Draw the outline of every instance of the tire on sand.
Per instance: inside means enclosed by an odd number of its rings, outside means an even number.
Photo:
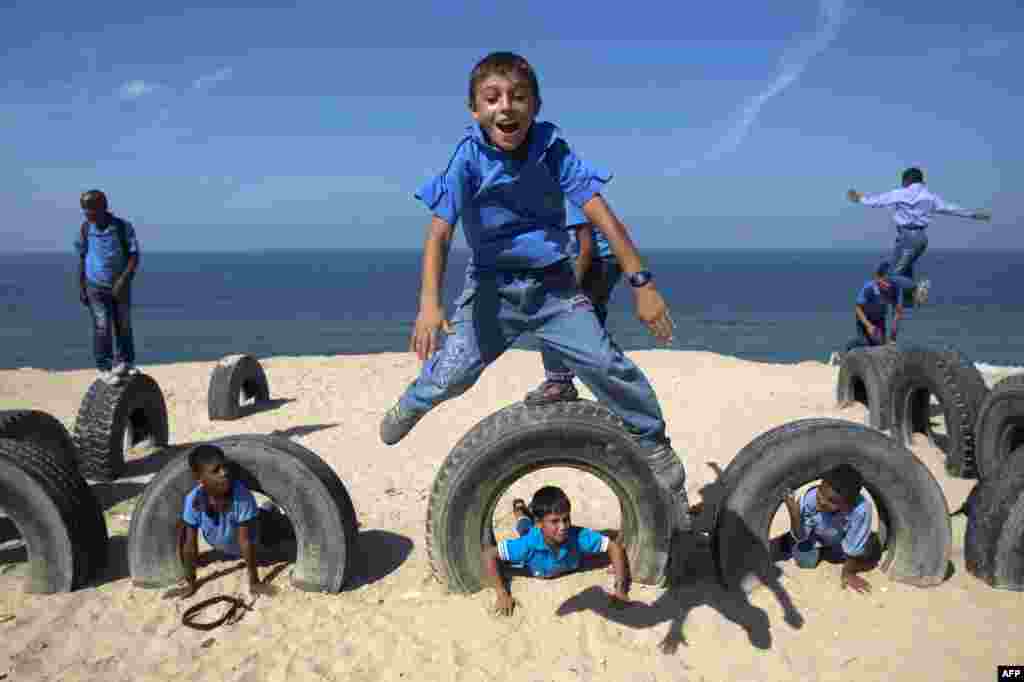
[[[36,410],[0,410],[0,438],[4,438],[22,441],[27,440],[33,442],[47,450],[53,455],[77,470],[78,465],[77,452],[74,442],[67,430],[61,422],[48,413]]]
[[[242,402],[252,400],[259,402],[269,401],[270,397],[267,378],[261,364],[249,354],[227,356],[220,360],[213,370],[208,390],[208,416],[210,420],[234,420],[244,415]]]
[[[471,429],[454,447],[436,475],[429,499],[426,526],[427,549],[434,576],[452,592],[471,593],[482,589],[481,562],[482,545],[493,544],[492,516],[497,502],[512,483],[535,470],[553,467],[569,467],[591,473],[608,485],[620,502],[622,524],[620,537],[629,558],[633,580],[646,584],[663,584],[667,579],[668,564],[673,544],[673,524],[667,492],[658,482],[641,449],[624,430],[620,419],[594,401],[583,400],[535,407],[517,403],[487,417]]]
[[[945,467],[948,474],[955,477],[970,478],[976,477],[975,446],[975,428],[979,409],[988,391],[981,374],[967,357],[955,349],[936,350],[915,346],[904,348],[891,381],[891,402],[892,412],[891,435],[900,445],[909,446],[913,432],[925,433],[946,454]],[[934,437],[931,428],[931,395],[935,395],[939,400],[945,423],[946,436],[941,439]]]
[[[149,376],[141,373],[126,378],[121,385],[112,386],[97,378],[84,397],[77,416],[74,430],[81,472],[88,480],[109,481],[116,479],[123,470],[125,461],[125,448],[147,441],[156,446],[166,445],[169,437],[168,416],[164,397],[157,383]]]
[[[282,437],[253,435],[241,435],[210,441],[211,445],[219,447],[234,466],[233,473],[253,491],[265,494],[284,510],[295,531],[297,554],[291,577],[292,584],[300,590],[318,592],[339,592],[351,574],[357,543],[356,515],[347,491],[335,472],[313,452]],[[181,517],[184,500],[195,484],[185,454],[171,461],[157,474],[145,490],[134,511],[129,532],[128,556],[133,585],[158,589],[173,585],[184,576],[177,552],[177,524]]]
[[[994,474],[1011,452],[1024,445],[1024,373],[1004,378],[994,386],[980,406],[975,431],[975,458],[978,479],[984,480]]]
[[[66,592],[82,587],[105,566],[108,546],[107,530],[97,502],[78,472],[67,466],[56,456],[32,442],[0,439],[0,499],[3,507],[18,529],[26,545],[29,565],[26,591],[36,593]]]
[[[846,462],[863,474],[865,488],[874,499],[880,520],[884,520],[883,558],[880,564],[891,580],[928,588],[944,581],[952,549],[951,527],[945,495],[926,466],[910,452],[874,429],[843,420],[813,420],[821,422],[805,428],[782,427],[762,436],[761,453],[742,470],[718,511],[715,522],[713,552],[720,581],[726,587],[750,591],[769,566],[768,536],[772,520],[781,504],[784,492],[820,478],[826,471]]]
[[[965,506],[968,517],[964,546],[965,564],[968,571],[994,588],[1015,591],[1024,591],[1024,446],[1011,453],[994,473],[981,481],[972,492]]]
[[[900,352],[896,346],[887,345],[877,347],[856,349],[843,355],[837,382],[836,393],[837,403],[841,408],[856,402],[864,404],[868,410],[868,422],[870,426],[884,431],[890,427],[891,411],[890,402],[890,381],[899,358]]]

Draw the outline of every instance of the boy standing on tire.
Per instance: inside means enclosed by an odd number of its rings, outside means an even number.
[[[855,313],[858,336],[847,344],[845,351],[848,352],[856,348],[880,346],[888,342],[895,342],[897,326],[903,314],[903,305],[900,301],[900,289],[892,283],[889,277],[890,264],[883,261],[876,270],[873,279],[866,282],[858,293],[855,305]],[[889,314],[889,307],[895,304],[895,310],[892,331],[887,335],[887,322]]]
[[[910,298],[909,305],[922,305],[927,302],[931,280],[914,281],[913,267],[917,260],[922,256],[928,245],[927,229],[932,215],[948,215],[989,222],[991,215],[988,211],[966,209],[944,200],[926,187],[922,170],[912,166],[904,171],[901,178],[902,188],[883,193],[866,195],[851,188],[847,194],[849,200],[865,206],[889,208],[897,231],[897,236],[893,251],[891,280]]]
[[[445,171],[427,183],[416,195],[434,213],[424,247],[420,306],[411,345],[424,363],[420,374],[383,418],[380,428],[382,442],[396,444],[434,407],[469,390],[487,366],[503,354],[524,331],[533,333],[620,418],[649,453],[649,461],[661,484],[674,495],[680,529],[688,522],[683,463],[670,446],[657,397],[642,371],[613,344],[595,315],[593,303],[579,290],[568,256],[565,202],[570,200],[607,239],[633,289],[638,316],[661,341],[671,342],[673,325],[669,312],[624,227],[599,193],[611,176],[586,164],[569,146],[556,125],[534,121],[541,105],[538,81],[532,66],[519,55],[501,52],[488,55],[472,69],[469,85],[469,107],[475,123],[459,143]],[[460,219],[472,254],[463,292],[456,301],[452,322],[446,321],[440,293],[453,231]],[[446,338],[438,351],[435,336],[443,329]]]
[[[501,567],[504,562],[523,567],[534,577],[553,578],[579,569],[583,555],[608,553],[615,575],[613,591],[609,595],[612,607],[621,607],[627,603],[631,579],[628,558],[622,546],[604,535],[588,528],[573,526],[571,522],[571,503],[564,491],[554,486],[545,486],[537,491],[532,498],[528,514],[514,503],[515,510],[519,516],[517,523],[517,538],[499,542],[497,546],[484,547],[482,558],[483,574],[490,578],[497,595],[495,611],[498,615],[511,616],[516,602],[508,591]]]
[[[574,269],[578,285],[591,302],[601,327],[607,331],[608,304],[613,290],[622,276],[622,271],[603,232],[593,230],[585,215],[571,203],[567,202],[568,227],[575,232],[576,238],[573,243]],[[574,383],[574,373],[565,366],[558,354],[545,345],[541,350],[542,360],[545,372],[545,380],[540,386],[527,394],[524,401],[528,405],[539,405],[579,399]]]
[[[80,202],[85,218],[75,245],[80,257],[79,282],[81,303],[89,308],[93,323],[94,349],[95,362],[102,380],[111,385],[119,384],[123,377],[136,374],[134,344],[131,317],[131,283],[139,261],[139,247],[134,228],[131,223],[109,213],[106,195],[101,190],[90,190],[81,195]]]

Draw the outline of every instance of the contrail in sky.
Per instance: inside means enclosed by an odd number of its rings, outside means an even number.
[[[716,160],[725,154],[736,150],[745,138],[767,101],[779,94],[798,80],[811,59],[822,53],[835,39],[842,21],[845,0],[822,0],[820,8],[820,26],[811,38],[789,50],[779,61],[779,74],[768,87],[750,99],[742,109],[737,120],[728,132],[705,156],[705,160]]]

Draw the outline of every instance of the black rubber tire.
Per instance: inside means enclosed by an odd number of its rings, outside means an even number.
[[[984,480],[996,472],[1011,452],[1024,445],[1024,373],[1004,378],[994,386],[980,406],[975,431],[975,460],[978,479]]]
[[[953,348],[935,350],[918,346],[904,347],[890,383],[891,391],[890,403],[892,410],[891,435],[901,445],[910,446],[912,433],[924,430],[930,417],[929,393],[936,395],[942,405],[948,439],[945,467],[948,474],[955,477],[976,478],[975,451],[975,428],[979,409],[988,392],[982,375],[964,354]]]
[[[36,410],[0,410],[0,438],[19,440],[28,440],[36,443],[77,470],[78,465],[77,452],[73,439],[61,422],[48,413]]]
[[[235,472],[251,490],[268,495],[284,510],[295,531],[297,554],[291,577],[291,584],[304,591],[338,593],[351,575],[355,557],[357,525],[354,509],[347,491],[335,472],[314,453],[284,438],[272,436],[242,435],[212,441],[236,467]],[[147,486],[134,511],[129,532],[128,556],[133,585],[147,588],[159,588],[173,585],[184,576],[177,554],[177,524],[181,517],[185,497],[195,484],[185,455],[170,461]]]
[[[84,397],[77,416],[74,431],[81,473],[88,479],[100,481],[114,481],[124,468],[124,441],[126,429],[130,428],[139,433],[139,443],[145,435],[156,446],[167,445],[169,437],[168,414],[163,394],[155,380],[142,373],[126,378],[121,385],[112,386],[97,378]]]
[[[213,370],[208,390],[208,416],[210,420],[235,420],[244,414],[240,402],[241,397],[253,397],[258,402],[265,402],[270,400],[269,386],[266,375],[260,363],[250,355],[243,354],[227,356],[220,360]]]
[[[714,532],[718,537],[713,546],[713,554],[720,581],[727,588],[751,589],[756,578],[765,574],[770,558],[768,535],[772,520],[781,503],[784,492],[820,478],[825,472],[841,463],[851,464],[863,475],[866,488],[875,501],[879,516],[886,520],[885,554],[881,566],[892,580],[923,587],[938,585],[945,579],[952,549],[951,529],[947,502],[938,483],[924,464],[908,450],[899,446],[879,431],[844,420],[829,420],[809,428],[777,429],[774,436],[765,439],[761,454],[745,468],[718,510]]]
[[[899,360],[900,348],[891,344],[879,347],[856,349],[843,355],[837,382],[836,395],[839,407],[845,407],[854,402],[860,402],[868,408],[868,425],[884,431],[889,428],[891,417],[890,396],[890,380]]]
[[[495,506],[509,486],[524,475],[543,468],[558,467],[576,468],[594,475],[607,484],[619,499],[622,517],[621,540],[627,552],[634,581],[645,584],[664,584],[668,576],[668,566],[673,544],[673,520],[667,490],[659,484],[640,446],[625,432],[619,418],[597,402],[582,400],[541,406],[511,405],[477,423],[454,447],[436,475],[428,504],[426,527],[426,546],[435,578],[453,592],[470,593],[482,590],[481,559],[483,543],[494,543],[491,520]]]
[[[974,488],[965,505],[968,517],[964,546],[965,564],[968,571],[994,588],[1024,592],[1024,446],[1010,454],[993,474],[985,478]]]
[[[107,550],[106,526],[102,524],[102,538],[95,524],[99,508],[81,476],[62,465],[52,453],[31,442],[0,439],[0,500],[26,543],[29,562],[29,573],[25,591],[36,593],[66,592],[82,587],[105,565]]]

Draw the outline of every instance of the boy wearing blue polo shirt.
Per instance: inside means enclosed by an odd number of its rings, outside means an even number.
[[[882,262],[876,270],[873,279],[866,282],[858,293],[855,304],[855,313],[858,336],[847,344],[845,350],[848,352],[856,348],[880,346],[888,342],[895,342],[897,326],[903,315],[903,305],[900,301],[900,290],[889,278],[890,267],[888,262]],[[887,323],[890,305],[895,305],[895,310],[892,330],[887,334]]]
[[[179,538],[179,551],[187,585],[182,597],[192,596],[197,586],[195,568],[198,555],[198,534],[200,530],[208,544],[229,558],[244,558],[249,578],[248,584],[251,594],[272,594],[269,585],[260,584],[256,560],[256,554],[261,534],[261,525],[278,525],[275,512],[258,507],[254,496],[243,482],[232,478],[229,463],[220,449],[212,445],[204,444],[196,447],[188,455],[190,468],[198,485],[186,496],[182,515],[183,531]]]
[[[599,230],[595,231],[587,221],[586,216],[569,201],[566,208],[569,217],[568,226],[577,236],[572,245],[572,252],[577,283],[592,303],[595,314],[602,328],[607,331],[608,304],[613,290],[621,278],[622,272],[607,240]],[[559,355],[545,345],[541,350],[546,379],[540,386],[527,394],[524,401],[528,404],[539,405],[562,401],[578,400],[578,393],[574,385],[574,374],[562,361]]]
[[[812,557],[806,566],[811,568],[816,561],[817,546],[824,548],[832,557],[843,561],[840,582],[843,589],[848,586],[861,593],[870,592],[870,584],[858,574],[873,569],[880,558],[881,549],[876,536],[871,532],[873,509],[871,503],[862,494],[863,479],[860,473],[850,465],[844,463],[827,472],[822,478],[821,484],[806,490],[798,503],[790,493],[783,498],[790,516],[791,534],[783,537],[780,548],[783,554],[794,553]]]
[[[497,546],[485,547],[482,557],[484,575],[490,578],[497,594],[495,610],[498,615],[511,615],[516,603],[508,591],[501,567],[502,562],[525,568],[535,577],[552,578],[577,570],[584,555],[608,553],[615,575],[614,592],[609,595],[612,606],[619,607],[628,602],[628,594],[631,580],[627,555],[621,545],[605,536],[590,529],[573,526],[571,522],[571,504],[563,490],[553,486],[545,486],[537,491],[532,498],[528,516],[523,512],[517,523],[518,538],[500,541]]]
[[[420,374],[383,418],[379,433],[384,444],[396,444],[434,407],[467,391],[490,364],[503,354],[523,332],[533,333],[620,418],[645,450],[653,470],[676,502],[678,528],[685,528],[688,521],[683,463],[671,448],[657,397],[642,371],[612,343],[594,313],[594,306],[578,287],[568,257],[565,200],[580,208],[588,221],[604,234],[633,288],[638,316],[661,341],[671,342],[673,325],[667,306],[655,287],[626,231],[599,193],[611,176],[586,164],[569,146],[556,125],[535,121],[541,102],[536,73],[525,59],[512,53],[494,53],[481,60],[470,73],[469,104],[475,123],[459,143],[445,171],[426,184],[416,195],[434,213],[424,247],[420,305],[411,344],[424,364]],[[460,220],[472,254],[462,294],[457,298],[451,323],[446,320],[440,293],[454,227]],[[437,353],[436,334],[443,329],[447,336]]]
[[[131,305],[131,283],[139,261],[139,247],[134,228],[130,223],[110,213],[106,196],[101,190],[90,190],[81,195],[80,202],[85,218],[75,245],[80,257],[79,277],[80,301],[88,307],[93,321],[94,355],[100,378],[109,384],[116,385],[126,376],[136,374],[134,346],[130,309]]]

